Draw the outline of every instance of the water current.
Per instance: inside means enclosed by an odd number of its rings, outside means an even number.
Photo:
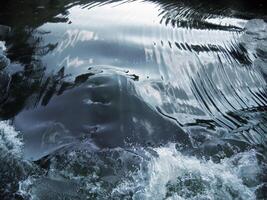
[[[162,200],[229,200],[233,199],[244,200],[267,199],[267,84],[267,6],[265,1],[257,0],[248,2],[241,0],[236,1],[182,0],[178,1],[148,0],[99,1],[79,0],[4,0],[0,7],[0,199],[64,200],[107,199]]]

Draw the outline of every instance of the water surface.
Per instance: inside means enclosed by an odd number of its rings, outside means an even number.
[[[0,131],[1,169],[0,190],[3,199],[219,199],[266,199],[266,194],[266,114],[267,40],[266,7],[264,2],[258,1],[252,3],[220,1],[215,3],[208,1],[88,1],[45,1],[38,2],[34,1],[7,2],[0,6],[0,31],[1,46],[0,85]]]

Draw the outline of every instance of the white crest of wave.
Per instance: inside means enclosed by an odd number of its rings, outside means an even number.
[[[17,155],[21,153],[21,150],[23,145],[22,140],[19,136],[19,132],[15,130],[13,126],[11,125],[9,121],[0,121],[0,148],[11,153],[15,155],[17,154]]]
[[[153,157],[149,163],[148,168],[143,171],[139,171],[135,176],[133,181],[123,183],[112,192],[117,193],[124,193],[130,190],[134,192],[134,199],[160,200],[164,199],[173,200],[187,199],[196,200],[203,199],[207,200],[220,199],[246,199],[244,200],[256,199],[254,192],[254,187],[248,186],[243,182],[252,182],[255,178],[255,173],[260,173],[260,169],[258,165],[255,152],[251,151],[235,155],[231,158],[222,160],[220,163],[215,163],[211,161],[207,161],[191,156],[186,156],[176,150],[175,145],[173,144],[167,147],[163,147],[154,149],[158,154],[158,157]],[[253,175],[248,172],[253,170]],[[249,173],[243,173],[244,171]]]

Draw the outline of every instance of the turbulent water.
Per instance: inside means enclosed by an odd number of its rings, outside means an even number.
[[[244,200],[267,199],[267,111],[267,16],[266,3],[260,0],[249,3],[241,0],[235,2],[194,0],[189,1],[137,0],[126,1],[52,0],[9,0],[0,3],[0,182],[0,199],[31,199],[35,200],[88,199],[179,200],[185,199],[196,200],[212,200],[237,199]]]

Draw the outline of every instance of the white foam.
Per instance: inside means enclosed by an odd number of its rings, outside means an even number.
[[[0,54],[1,54],[5,51],[6,51],[5,41],[4,43],[4,41],[0,41]]]
[[[154,158],[150,161],[146,170],[137,172],[134,178],[134,182],[125,182],[118,187],[112,192],[117,193],[124,193],[130,190],[134,191],[134,199],[160,200],[161,199],[226,199],[256,199],[253,188],[251,188],[244,184],[244,179],[255,179],[255,173],[259,173],[260,170],[257,163],[255,152],[251,151],[246,153],[238,154],[230,159],[226,159],[219,163],[215,163],[211,161],[206,161],[189,156],[185,156],[176,150],[175,145],[172,145],[155,149],[159,156]],[[244,174],[243,171],[253,168],[254,173],[250,174]],[[168,191],[168,185],[173,188],[177,188]]]
[[[0,121],[0,148],[6,150],[10,153],[15,154],[13,155],[18,155],[22,152],[21,151],[23,145],[22,140],[19,136],[20,133],[14,129],[14,128],[10,123],[9,121]]]

